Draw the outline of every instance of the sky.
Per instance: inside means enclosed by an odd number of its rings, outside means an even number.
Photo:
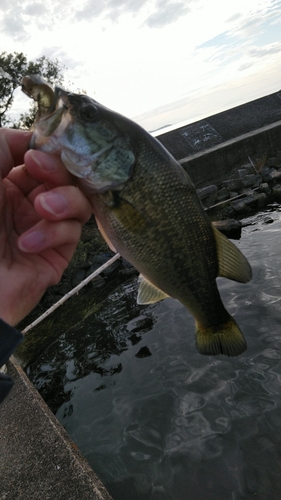
[[[281,0],[78,0],[36,0],[0,0],[0,52],[23,52],[30,61],[44,55],[63,64],[66,68],[64,72],[65,82],[72,91],[85,89],[88,95],[105,105],[133,119],[149,131],[155,131],[170,125],[174,127],[192,122],[280,90],[281,86]],[[29,105],[27,97],[17,90],[13,113],[26,110]]]

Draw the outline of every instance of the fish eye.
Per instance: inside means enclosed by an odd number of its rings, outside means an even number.
[[[96,106],[92,104],[84,104],[86,105],[82,106],[80,112],[81,118],[85,120],[86,121],[95,121],[97,118],[98,114],[98,110]]]

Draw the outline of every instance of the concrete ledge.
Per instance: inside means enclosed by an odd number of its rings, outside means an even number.
[[[279,91],[261,98],[257,99],[205,118],[187,125],[176,128],[165,133],[159,131],[157,137],[172,154],[177,160],[203,151],[224,143],[230,140],[272,124],[281,120],[281,91]]]
[[[15,384],[10,394],[0,406],[0,500],[75,500],[79,499],[88,500],[112,500],[112,498],[78,450],[29,380],[14,358],[12,357],[8,364],[8,374],[13,377]]]
[[[261,155],[280,149],[281,143],[281,120],[246,134],[240,136],[208,149],[202,152],[194,154],[179,160],[178,161],[188,173],[196,187],[199,188],[211,183],[217,183],[225,178],[243,164],[248,163],[248,155],[253,160],[257,155]]]

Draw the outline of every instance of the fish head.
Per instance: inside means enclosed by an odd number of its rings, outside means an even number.
[[[136,156],[129,134],[129,120],[126,128],[126,119],[117,113],[113,112],[86,95],[71,93],[57,86],[51,95],[49,90],[39,84],[39,89],[41,93],[41,98],[37,83],[32,91],[31,86],[26,93],[38,101],[40,112],[40,99],[49,102],[49,107],[45,106],[37,119],[31,142],[31,148],[38,149],[45,152],[59,154],[66,168],[75,176],[81,180],[84,188],[89,192],[103,192],[109,190],[121,190],[132,174],[132,168],[135,162]]]

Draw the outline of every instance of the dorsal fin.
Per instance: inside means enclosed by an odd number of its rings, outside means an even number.
[[[228,278],[233,280],[239,282],[245,283],[251,280],[252,276],[251,268],[247,260],[237,247],[225,236],[214,227],[213,228],[216,242],[217,250],[218,261],[219,265],[218,276]]]
[[[161,300],[169,297],[168,295],[163,292],[158,288],[141,275],[139,275],[139,287],[138,292],[137,303],[141,305],[147,304],[151,304],[157,302]]]

